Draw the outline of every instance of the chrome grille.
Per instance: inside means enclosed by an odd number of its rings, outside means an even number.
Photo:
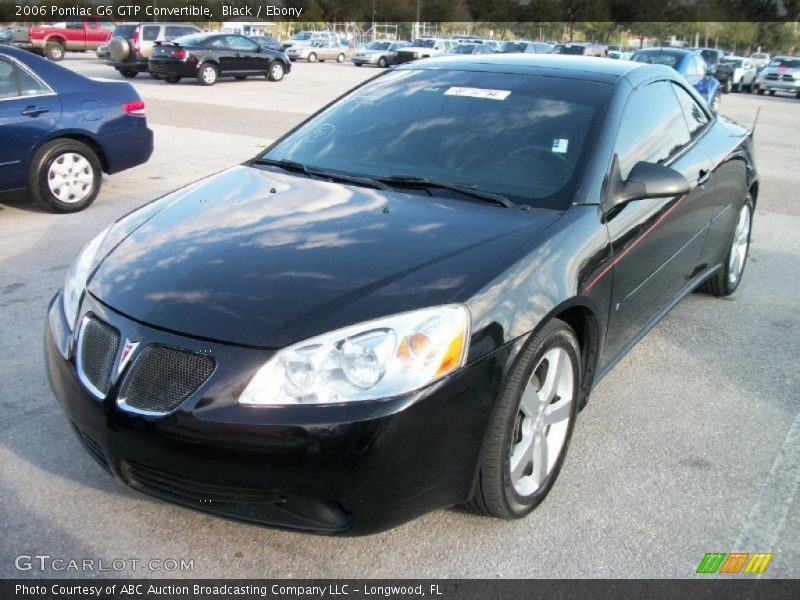
[[[211,357],[157,344],[146,347],[136,360],[120,391],[118,403],[123,408],[147,414],[165,414],[175,409],[203,384],[211,374],[214,368],[214,361]]]
[[[111,384],[111,376],[120,339],[119,331],[102,321],[92,316],[87,316],[84,320],[78,341],[77,358],[77,368],[80,379],[89,390],[96,396],[102,398],[107,394]]]

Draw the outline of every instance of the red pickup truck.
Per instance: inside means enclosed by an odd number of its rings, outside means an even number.
[[[82,21],[72,21],[62,22],[51,25],[38,25],[25,30],[14,32],[12,40],[13,45],[41,54],[54,61],[62,60],[66,51],[76,51],[80,52],[96,50],[98,46],[107,43],[115,26],[113,22],[96,19],[87,19]]]

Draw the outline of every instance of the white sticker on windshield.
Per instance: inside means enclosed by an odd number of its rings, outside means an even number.
[[[470,97],[497,100],[504,100],[512,93],[508,90],[501,90],[477,88],[465,87],[450,87],[445,93],[445,95]]]
[[[552,153],[566,153],[568,150],[568,139],[554,139],[552,145]]]

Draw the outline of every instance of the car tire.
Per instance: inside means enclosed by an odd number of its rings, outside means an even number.
[[[45,57],[54,62],[58,62],[63,60],[65,53],[65,49],[64,45],[59,42],[47,42],[45,50]]]
[[[357,67],[362,67],[363,65],[363,63],[355,63],[353,64]]]
[[[387,61],[385,57],[381,56],[379,59],[378,63],[377,63],[379,68],[386,68],[388,65]]]
[[[51,212],[62,213],[77,212],[86,208],[94,201],[101,187],[102,175],[102,166],[96,153],[84,143],[70,139],[58,139],[46,143],[36,151],[31,162],[28,181],[32,201],[37,206]]]
[[[799,99],[800,99],[800,92],[799,90],[796,94],[796,98]]]
[[[757,91],[758,95],[764,95],[766,90],[759,88]]]
[[[732,88],[732,85],[730,77],[729,79],[728,79],[724,82],[723,87],[723,93],[727,94],[731,92]]]
[[[162,76],[158,74],[152,72],[148,72],[149,76],[154,80],[161,80],[162,78]]]
[[[212,86],[217,82],[219,75],[219,69],[215,64],[208,62],[199,65],[197,78],[200,84],[204,86]]]
[[[733,91],[737,93],[741,93],[742,89],[742,83],[741,81],[733,85]]]
[[[125,78],[136,78],[138,74],[138,72],[133,70],[125,69],[118,69],[119,73]]]
[[[170,77],[166,77],[165,76],[164,81],[169,84],[176,84],[180,82],[181,81],[181,77],[176,76],[172,76]]]
[[[269,68],[267,76],[268,80],[276,82],[281,81],[284,77],[285,73],[285,69],[282,63],[278,61],[273,61],[269,66]]]
[[[489,427],[480,462],[476,490],[466,506],[478,513],[506,519],[520,518],[531,512],[546,496],[552,487],[564,461],[577,414],[581,384],[580,348],[574,331],[564,322],[554,318],[525,344],[501,391],[496,412]],[[551,375],[557,380],[549,386],[551,368],[555,368]],[[548,419],[556,419],[548,425]]]
[[[339,63],[343,63],[345,59],[345,55],[344,53],[340,53],[337,57],[337,62]]]
[[[317,61],[317,57],[316,53],[313,53],[313,52],[308,55],[308,59],[307,59],[309,63],[315,62]]]
[[[776,92],[775,90],[769,90],[769,95],[771,96],[775,96]]]
[[[737,289],[741,281],[749,252],[753,210],[753,201],[749,195],[740,208],[736,224],[732,233],[730,246],[726,254],[723,268],[719,270],[702,284],[699,289],[719,297],[729,296]]]

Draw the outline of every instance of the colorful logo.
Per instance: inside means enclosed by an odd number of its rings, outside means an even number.
[[[764,572],[767,566],[773,557],[773,553],[759,553],[738,552],[734,553],[706,553],[697,568],[696,573],[701,574],[738,574],[742,573],[747,574],[760,574]]]

